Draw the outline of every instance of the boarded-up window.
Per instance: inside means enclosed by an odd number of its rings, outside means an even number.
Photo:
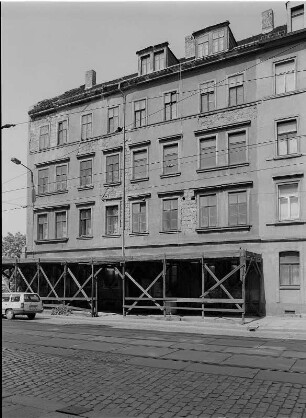
[[[163,200],[162,217],[162,227],[163,231],[167,232],[168,231],[177,231],[178,229],[178,200],[179,199],[176,198],[172,199],[167,199]]]

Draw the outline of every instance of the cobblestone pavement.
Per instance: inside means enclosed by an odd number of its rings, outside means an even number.
[[[62,353],[56,354],[34,352],[29,349],[4,348],[2,370],[3,387],[6,395],[26,396],[81,408],[78,416],[87,417],[148,417],[152,418],[165,417],[240,417],[285,418],[289,417],[306,418],[306,385],[277,382],[180,370],[148,367],[128,364],[129,355],[76,350],[74,355]],[[3,414],[4,418],[23,418],[26,410],[14,410],[14,402],[9,396],[4,405]],[[56,414],[58,415],[43,415],[47,417],[72,417],[78,415]],[[27,415],[31,418],[35,415]]]

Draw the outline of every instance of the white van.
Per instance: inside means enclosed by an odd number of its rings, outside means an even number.
[[[27,315],[29,319],[34,319],[36,314],[43,312],[43,304],[38,294],[34,293],[13,292],[11,293],[2,293],[2,315],[5,315],[7,319],[13,319],[17,315]]]

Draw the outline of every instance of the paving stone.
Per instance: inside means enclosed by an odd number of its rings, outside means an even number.
[[[116,353],[119,353],[129,355],[140,356],[157,357],[161,357],[166,355],[175,351],[176,350],[166,348],[150,347],[145,346],[127,347],[122,347],[122,346],[116,348]]]
[[[142,366],[161,368],[169,369],[182,370],[186,368],[189,364],[189,363],[181,361],[170,360],[164,359],[155,359],[151,358],[135,357],[128,360],[127,363],[130,364]]]
[[[306,374],[298,373],[288,373],[280,371],[270,371],[262,370],[258,372],[258,373],[255,377],[255,379],[272,381],[276,381],[288,383],[296,383],[304,385],[306,385]]]
[[[206,364],[192,364],[187,366],[185,370],[188,371],[194,371],[200,373],[207,373],[219,375],[234,376],[247,378],[251,378],[255,377],[259,370],[257,369],[242,368],[234,367],[223,366]]]
[[[236,347],[226,347],[228,348],[224,348],[224,352],[230,353],[245,354],[252,355],[256,355],[269,356],[278,357],[281,355],[282,351],[269,348],[262,347],[256,348]]]
[[[226,359],[231,355],[227,354],[211,352],[200,352],[192,350],[181,350],[170,354],[165,355],[164,358],[191,361],[196,362],[219,363]]]
[[[224,361],[223,360],[223,364],[232,365],[252,367],[263,369],[282,370],[290,370],[295,361],[294,359],[269,357],[240,355],[234,355]]]
[[[304,360],[297,360],[293,366],[291,367],[291,371],[297,372],[301,372],[306,373],[306,359]]]

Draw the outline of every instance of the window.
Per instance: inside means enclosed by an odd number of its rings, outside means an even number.
[[[178,144],[172,144],[170,145],[164,145],[163,150],[163,175],[175,174],[178,173]]]
[[[298,149],[297,126],[297,120],[295,119],[279,122],[277,124],[277,148],[279,156],[289,155],[298,153]]]
[[[108,133],[112,133],[116,131],[118,129],[119,125],[119,107],[113,107],[108,110]]]
[[[67,215],[66,211],[62,211],[64,212],[56,212],[55,215],[55,237],[58,238],[63,238],[67,237]]]
[[[246,151],[246,131],[242,131],[240,132],[236,132],[228,134],[228,164],[230,165],[242,163],[246,162],[247,158]]]
[[[295,60],[293,59],[291,60],[275,64],[275,93],[277,94],[284,93],[286,92],[295,90]]]
[[[217,162],[216,153],[216,137],[210,137],[212,138],[208,138],[202,139],[200,141],[200,169],[204,169],[209,168],[216,167]]]
[[[42,215],[38,215],[38,240],[43,240],[48,239],[48,215],[46,214],[40,214]]]
[[[20,302],[20,296],[12,296],[11,298],[11,302]]]
[[[49,129],[49,125],[46,125],[41,127],[40,126],[39,144],[39,150],[42,150],[47,148],[50,146]]]
[[[209,51],[209,37],[210,36],[206,35],[202,37],[201,37],[198,42],[198,57],[204,57],[208,55]]]
[[[133,180],[148,178],[148,154],[147,149],[143,149],[143,150],[134,151],[133,154]]]
[[[217,224],[217,201],[216,194],[211,194],[213,195],[200,196],[199,206],[199,224],[200,228],[204,228],[215,227]]]
[[[177,93],[175,90],[174,92],[170,92],[165,94],[165,120],[171,120],[177,117]]]
[[[287,252],[280,252],[279,257],[279,262],[280,282],[280,286],[300,286],[300,269],[299,252],[293,251],[289,251]]]
[[[150,56],[148,55],[146,56],[141,57],[141,75],[143,75],[147,74],[150,70]]]
[[[85,160],[80,162],[80,186],[83,187],[90,186],[92,183],[92,161],[91,159],[89,160]]]
[[[299,30],[304,28],[304,5],[301,5],[297,7],[291,9],[291,30],[294,31]]]
[[[43,194],[48,192],[49,186],[49,169],[47,168],[39,170],[38,171],[38,194]]]
[[[91,236],[92,234],[92,216],[91,209],[89,208],[85,209],[80,209],[80,216],[79,231],[79,235],[80,237],[87,236]]]
[[[161,70],[165,68],[164,57],[164,52],[162,51],[158,52],[157,51],[154,55],[154,70],[157,71]]]
[[[86,114],[88,115],[83,115],[81,121],[81,140],[85,140],[91,138],[92,136],[92,114]]]
[[[279,216],[279,221],[299,219],[299,202],[298,183],[292,183],[290,184],[283,184],[278,186]]]
[[[215,109],[215,85],[214,80],[210,82],[202,83],[200,86],[200,111],[202,112],[206,112],[211,111]]]
[[[107,155],[106,158],[106,183],[115,183],[119,182],[119,154],[114,154],[112,155]]]
[[[229,193],[228,197],[229,209],[229,224],[230,226],[239,225],[246,225],[247,223],[247,193],[244,191],[240,192],[233,192]]]
[[[144,233],[147,231],[146,218],[146,202],[137,202],[132,204],[132,232],[135,233]]]
[[[177,231],[178,229],[178,200],[179,199],[176,198],[172,199],[164,199],[162,202],[162,230],[166,232],[171,231]]]
[[[213,32],[213,53],[216,53],[224,50],[225,45],[224,44],[225,35],[223,29]]]
[[[67,190],[67,164],[63,165],[56,166],[56,190],[59,191],[63,190]]]
[[[141,127],[145,125],[146,125],[146,100],[144,99],[142,100],[136,101],[134,104],[134,108],[135,116],[134,114],[135,120],[135,127]]]
[[[67,122],[66,120],[58,123],[58,145],[62,145],[67,143]]]
[[[106,209],[106,234],[109,235],[118,235],[119,231],[119,223],[118,225],[119,218],[119,214],[118,205],[113,205],[115,206],[107,206]]]
[[[244,97],[243,76],[243,74],[242,74],[234,76],[228,77],[229,95],[229,106],[235,106],[243,103]]]

